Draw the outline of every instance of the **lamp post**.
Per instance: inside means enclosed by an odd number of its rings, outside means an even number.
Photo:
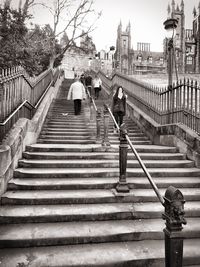
[[[115,48],[116,47],[112,46],[110,48],[111,53],[112,52],[111,56],[112,56],[111,60],[111,64],[112,66],[111,65],[112,72],[112,74],[114,69],[115,71],[115,62],[114,58]]]
[[[173,48],[174,50],[173,43],[173,39],[176,33],[177,23],[178,25],[178,20],[174,18],[169,18],[171,19],[167,19],[163,24],[167,34],[166,33],[167,43],[167,47],[168,57],[167,61],[168,79],[168,88],[169,92],[168,93],[167,104],[169,115],[169,123],[173,123],[174,102],[174,93],[172,89],[172,83],[173,65],[174,65],[173,58]],[[170,111],[172,115],[172,119],[170,121]]]

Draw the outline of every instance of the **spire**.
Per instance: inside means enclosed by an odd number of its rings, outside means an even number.
[[[198,6],[199,14],[200,16],[200,1]]]
[[[20,0],[19,3],[19,11],[21,9],[22,5],[22,0]]]
[[[172,0],[172,12],[176,11],[175,10],[175,2],[176,1]]]
[[[118,31],[121,31],[122,29],[122,23],[120,18],[120,22],[118,27]]]
[[[180,11],[179,6],[177,3],[176,11]]]
[[[195,18],[197,14],[195,6],[193,9],[193,14]]]
[[[184,11],[184,1],[182,0],[180,5],[181,7],[181,11]]]
[[[129,32],[130,32],[131,28],[130,20],[129,19],[129,23],[128,23],[126,31]]]
[[[4,3],[5,8],[6,7],[10,7],[11,0],[6,0]]]
[[[169,4],[168,5],[167,11],[168,15],[168,18],[170,18],[171,14],[170,15],[171,11],[171,8]]]

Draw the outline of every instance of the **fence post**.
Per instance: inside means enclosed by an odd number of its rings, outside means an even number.
[[[116,187],[117,192],[126,193],[130,192],[129,191],[129,188],[126,179],[126,175],[127,161],[128,143],[126,137],[127,131],[125,128],[125,124],[123,123],[120,127],[120,138],[119,155],[119,160],[120,172],[119,181]]]
[[[92,99],[91,96],[89,102],[90,100],[90,121],[93,121],[94,123],[95,119],[95,115],[96,111],[95,111],[92,101]]]
[[[165,237],[165,266],[168,267],[180,267],[182,266],[183,256],[183,237],[181,233],[182,229],[183,229],[182,224],[186,224],[186,221],[184,217],[185,212],[184,211],[184,205],[185,201],[181,192],[181,191],[172,186],[169,186],[165,193],[165,197],[164,198],[165,202],[164,205],[165,209],[165,213],[163,215],[163,219],[166,220],[166,228],[164,229]]]
[[[110,146],[110,143],[108,138],[109,122],[109,112],[105,104],[104,107],[103,113],[104,119],[104,135],[102,143],[102,146]]]
[[[96,131],[97,129],[96,134],[96,143],[100,143],[101,142],[100,137],[101,139],[101,111],[99,110],[97,110],[96,115],[96,127],[97,127]]]

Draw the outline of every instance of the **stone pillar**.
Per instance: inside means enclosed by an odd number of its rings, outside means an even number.
[[[127,193],[129,192],[129,188],[126,179],[126,175],[127,161],[128,143],[126,137],[127,131],[125,128],[125,124],[123,123],[120,128],[120,138],[119,155],[119,160],[120,172],[119,181],[116,187],[116,191],[122,193]]]
[[[109,122],[109,112],[106,106],[104,105],[103,115],[104,117],[104,135],[102,143],[102,146],[110,146],[109,138],[108,138]]]
[[[98,109],[97,111],[96,114],[96,125],[97,129],[96,134],[96,143],[101,143],[101,139],[100,141],[101,137],[101,113]]]
[[[182,266],[183,254],[183,237],[181,233],[182,229],[182,224],[186,224],[186,221],[184,217],[184,205],[185,201],[181,192],[181,191],[172,186],[170,186],[166,191],[164,199],[165,201],[164,205],[165,209],[165,213],[163,215],[163,219],[167,220],[166,221],[166,228],[164,229],[165,237],[165,266],[168,267],[180,267]]]

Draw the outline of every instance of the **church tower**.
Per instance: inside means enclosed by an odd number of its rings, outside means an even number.
[[[196,45],[195,48],[195,56],[194,60],[195,70],[196,73],[200,73],[200,1],[199,3],[197,11],[195,7],[194,6],[193,15],[193,34]]]
[[[124,74],[128,74],[130,73],[131,63],[131,55],[130,57],[131,51],[131,26],[130,21],[128,24],[125,31],[122,30],[122,24],[120,20],[120,23],[118,27],[117,33],[116,50],[115,57],[117,64],[117,68],[120,72]]]
[[[172,18],[174,18],[178,20],[178,24],[176,30],[176,36],[174,37],[175,55],[176,61],[176,65],[178,72],[185,72],[184,66],[185,58],[185,19],[184,8],[184,4],[183,0],[181,1],[180,8],[178,4],[176,5],[175,1],[173,0],[172,0],[171,7],[170,9],[168,6],[168,16],[169,16]],[[171,16],[170,15],[169,13],[171,10]]]

